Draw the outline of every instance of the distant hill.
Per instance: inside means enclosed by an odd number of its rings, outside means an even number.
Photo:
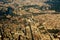
[[[11,3],[12,4],[15,6],[20,5],[18,6],[30,5],[37,5],[45,7],[48,5],[50,5],[49,11],[50,10],[60,11],[60,0],[0,0],[0,2],[2,2],[6,4],[6,3],[9,5],[11,5],[7,3]]]
[[[50,5],[52,7],[49,9],[54,10],[60,12],[60,0],[52,0],[50,1],[46,1],[45,3]]]

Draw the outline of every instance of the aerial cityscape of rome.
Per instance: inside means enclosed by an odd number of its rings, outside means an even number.
[[[60,0],[0,0],[0,40],[60,40]]]

